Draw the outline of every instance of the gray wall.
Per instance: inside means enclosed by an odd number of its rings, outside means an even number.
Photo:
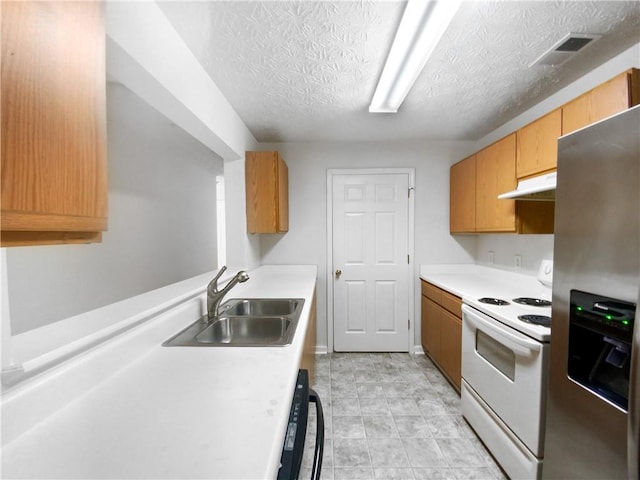
[[[476,236],[452,237],[449,233],[449,165],[462,158],[473,149],[473,142],[437,142],[415,141],[411,142],[374,143],[300,143],[260,144],[260,150],[278,150],[288,165],[289,180],[290,227],[288,233],[280,235],[261,235],[262,264],[313,264],[318,266],[318,321],[318,345],[327,347],[327,294],[326,290],[327,274],[326,270],[327,252],[327,169],[350,168],[415,168],[415,246],[416,286],[419,264],[448,263],[473,263],[476,250]],[[419,328],[415,337],[419,339]]]
[[[206,147],[172,123],[122,85],[109,82],[107,92],[109,183],[109,228],[100,244],[40,247],[7,248],[7,267],[12,334],[17,334],[212,270],[217,268],[215,176],[222,173],[222,160]]]

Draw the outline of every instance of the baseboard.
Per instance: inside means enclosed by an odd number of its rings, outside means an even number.
[[[318,345],[315,350],[315,354],[318,355],[324,354],[328,354],[328,347],[325,345]],[[413,355],[424,355],[425,353],[421,345],[415,345],[413,348]]]

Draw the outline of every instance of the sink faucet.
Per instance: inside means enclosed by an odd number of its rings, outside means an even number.
[[[249,275],[244,271],[239,271],[226,285],[222,290],[218,290],[217,281],[226,270],[227,266],[223,266],[207,287],[207,303],[208,313],[207,318],[209,323],[218,317],[218,308],[224,296],[238,283],[243,283],[249,280]]]

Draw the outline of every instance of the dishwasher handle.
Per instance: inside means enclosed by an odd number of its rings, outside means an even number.
[[[316,438],[312,470],[311,480],[319,480],[321,475],[324,446],[324,420],[322,404],[319,396],[311,387],[309,390],[309,402],[315,403],[317,417]]]

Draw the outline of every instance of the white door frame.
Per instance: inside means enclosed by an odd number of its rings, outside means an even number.
[[[415,245],[414,239],[415,225],[414,213],[415,209],[414,201],[415,181],[415,168],[364,168],[360,169],[327,169],[327,253],[326,276],[327,302],[327,345],[329,353],[333,352],[334,345],[333,277],[333,193],[332,188],[334,176],[339,175],[400,174],[407,174],[409,187],[408,216],[408,249],[409,255],[408,282],[408,305],[409,325],[407,343],[407,350],[410,354],[414,354],[415,318],[415,303],[414,299],[415,285],[414,277]]]

